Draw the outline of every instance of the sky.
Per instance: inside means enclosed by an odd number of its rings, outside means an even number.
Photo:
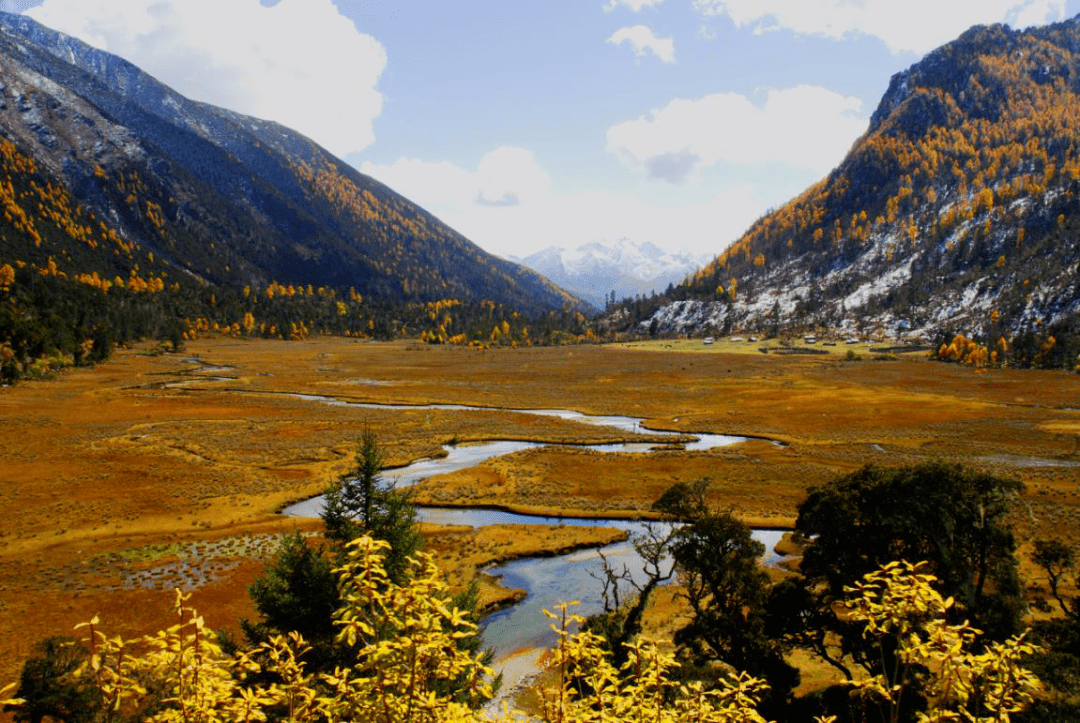
[[[513,0],[0,0],[0,9],[25,15],[129,60],[188,97],[282,123],[305,134],[358,169],[408,197],[490,252],[518,259],[548,246],[571,248],[593,241],[632,240],[712,257],[738,238],[755,219],[800,193],[835,167],[862,132],[893,75],[976,24],[1005,23],[1017,29],[1080,15],[1079,0]]]

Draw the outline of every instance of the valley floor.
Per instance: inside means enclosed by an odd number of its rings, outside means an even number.
[[[733,508],[747,523],[790,527],[807,488],[869,463],[895,466],[938,457],[1025,480],[1027,512],[1016,520],[1023,540],[1039,532],[1074,538],[1080,530],[1080,374],[996,369],[986,373],[928,361],[920,354],[894,361],[844,361],[841,353],[811,357],[731,353],[718,345],[583,346],[484,350],[321,338],[300,342],[199,339],[179,354],[154,355],[138,349],[120,351],[106,364],[65,373],[60,379],[0,389],[0,509],[7,511],[0,532],[0,607],[7,633],[0,638],[0,681],[13,680],[36,641],[100,614],[109,632],[132,636],[167,626],[172,585],[188,585],[209,626],[236,630],[239,616],[253,616],[246,592],[281,530],[318,530],[318,521],[287,520],[276,513],[285,503],[313,495],[348,469],[363,430],[375,430],[391,466],[442,453],[442,445],[503,438],[585,444],[635,437],[559,419],[507,412],[361,408],[329,404],[325,398],[392,404],[451,403],[506,409],[570,408],[586,413],[635,415],[656,429],[743,435],[755,440],[702,453],[673,449],[651,454],[604,455],[573,447],[531,449],[429,481],[416,488],[417,501],[451,505],[495,505],[527,511],[601,515],[641,515],[670,483],[711,477],[714,506]],[[577,544],[555,528],[528,536],[493,529],[459,546],[462,530],[428,530],[430,546],[448,570],[461,574],[496,559]],[[489,603],[505,594],[490,588]]]

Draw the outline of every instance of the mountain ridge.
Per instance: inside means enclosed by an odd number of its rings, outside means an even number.
[[[535,312],[579,303],[537,275],[489,254],[384,185],[348,166],[303,136],[270,121],[264,121],[184,98],[126,61],[44,27],[22,16],[0,14],[7,65],[19,64],[39,76],[35,89],[50,95],[66,91],[65,103],[53,102],[48,124],[38,122],[22,140],[36,142],[35,159],[51,158],[53,169],[93,203],[95,182],[87,183],[91,158],[111,173],[110,162],[147,166],[142,175],[155,176],[155,167],[167,176],[180,169],[218,195],[216,202],[230,206],[244,221],[224,234],[238,246],[210,265],[231,270],[204,280],[264,286],[273,280],[355,287],[365,293],[419,301],[456,298],[478,302],[489,297]],[[82,101],[81,121],[88,127],[106,125],[113,136],[128,128],[133,140],[109,156],[92,152],[103,148],[79,147],[77,132],[63,145],[48,129],[70,119],[57,117],[76,98]],[[154,198],[170,222],[198,225],[190,216],[165,207],[167,198]],[[61,144],[75,159],[57,160]],[[141,234],[144,245],[153,246],[153,235]],[[205,267],[186,270],[198,276],[206,275]],[[129,219],[129,234],[141,233]],[[215,216],[199,209],[195,216]],[[156,246],[159,255],[169,250]]]
[[[935,339],[961,333],[991,341],[1076,333],[1080,316],[1080,297],[1075,280],[1080,264],[1080,151],[1080,17],[1043,28],[1018,31],[1000,25],[974,27],[892,78],[865,132],[837,168],[791,201],[756,221],[745,234],[672,293],[638,305],[625,305],[606,322],[612,328],[639,333],[721,333],[726,330],[776,328],[842,334],[858,333]]]
[[[363,338],[418,337],[429,343],[513,345],[584,338],[586,303],[532,270],[489,254],[421,207],[341,161],[308,138],[285,127],[184,98],[128,62],[18,16],[0,13],[0,248],[0,384],[106,358],[115,344],[150,338],[174,348],[205,333],[292,339],[325,332]]]

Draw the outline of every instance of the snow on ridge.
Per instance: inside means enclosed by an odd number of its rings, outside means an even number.
[[[639,329],[643,332],[648,332],[655,326],[658,332],[665,334],[684,334],[698,331],[704,328],[722,329],[728,314],[727,304],[720,302],[708,302],[696,300],[684,300],[666,304],[656,311],[653,316],[639,323]]]
[[[845,307],[850,309],[862,307],[873,298],[881,296],[898,287],[911,278],[914,257],[909,257],[905,263],[891,269],[885,273],[862,284],[846,296],[842,301]]]
[[[588,300],[596,306],[603,307],[610,291],[614,291],[618,299],[662,291],[669,284],[680,282],[704,264],[705,258],[696,258],[686,253],[668,253],[651,243],[622,238],[613,243],[595,240],[572,249],[550,246],[517,261],[546,276],[556,283]]]

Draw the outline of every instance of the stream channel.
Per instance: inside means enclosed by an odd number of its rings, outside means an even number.
[[[523,589],[528,593],[521,602],[487,616],[482,623],[483,646],[495,650],[495,668],[504,672],[504,692],[518,684],[523,677],[535,672],[537,651],[551,647],[557,639],[542,611],[565,601],[580,601],[571,611],[586,616],[603,612],[602,585],[596,577],[601,571],[599,551],[586,549],[559,556],[523,558],[485,571],[500,578],[506,587]],[[602,553],[616,569],[625,568],[641,578],[641,560],[632,546],[633,535],[644,533],[646,523],[634,520],[532,516],[481,508],[419,508],[418,519],[422,522],[478,527],[491,524],[550,525],[557,524],[620,528],[627,531],[632,539],[602,548]],[[696,438],[684,444],[685,450],[705,450],[746,441],[745,437],[659,431],[643,427],[641,418],[589,415],[567,410],[502,409],[462,405],[392,405],[352,402],[314,395],[292,395],[314,402],[362,408],[420,409],[450,411],[481,411],[556,416],[571,421],[657,437],[660,445],[690,437]],[[472,467],[490,459],[526,449],[553,445],[547,443],[503,440],[456,446],[445,445],[446,457],[419,460],[404,467],[384,470],[379,477],[400,487],[407,487],[429,477]],[[649,452],[654,446],[646,442],[632,442],[574,446],[607,453]],[[324,499],[320,496],[288,506],[281,512],[288,516],[311,518],[320,516]],[[772,550],[784,531],[756,529],[752,536],[766,546],[765,564],[780,560]]]

